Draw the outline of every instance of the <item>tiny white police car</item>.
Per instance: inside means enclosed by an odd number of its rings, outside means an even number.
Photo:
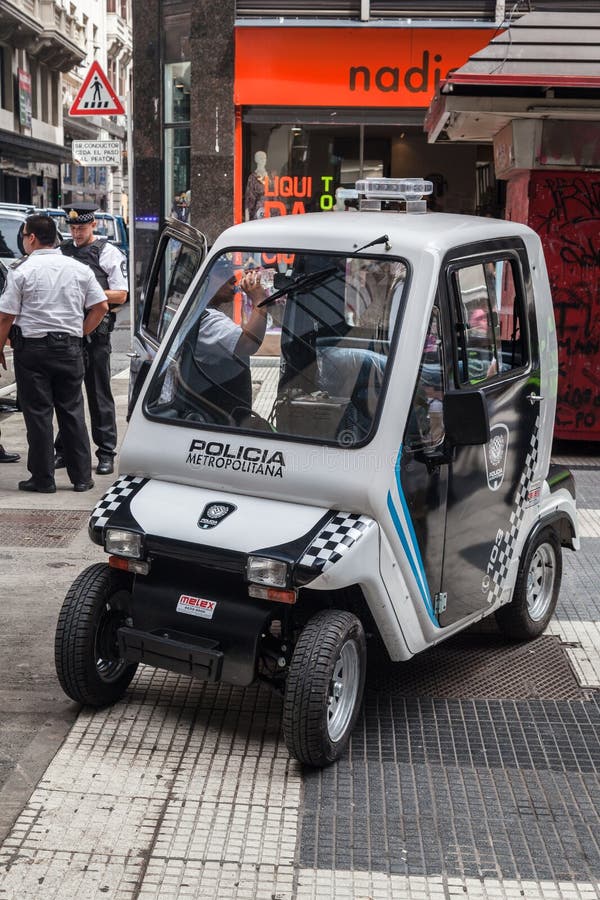
[[[360,710],[370,647],[399,663],[493,613],[508,639],[528,640],[544,631],[556,605],[561,579],[561,547],[578,549],[575,491],[570,471],[550,465],[557,382],[556,326],[540,239],[526,226],[494,219],[425,212],[426,181],[374,179],[357,183],[358,210],[279,217],[237,225],[223,232],[207,257],[203,236],[179,222],[166,225],[149,277],[137,328],[130,421],[121,454],[120,476],[91,513],[89,535],[108,553],[108,561],[90,566],[75,581],[61,610],[56,639],[57,670],[63,688],[72,699],[99,707],[123,696],[139,662],[214,682],[245,686],[261,678],[283,695],[283,731],[290,753],[308,765],[321,766],[336,760],[345,750]]]

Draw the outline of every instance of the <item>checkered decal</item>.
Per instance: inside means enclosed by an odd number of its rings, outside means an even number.
[[[106,525],[114,511],[118,509],[125,500],[129,500],[134,494],[138,492],[148,479],[143,477],[127,475],[119,478],[104,495],[93,510],[90,517],[89,524],[90,529],[101,529]]]
[[[314,540],[310,547],[306,550],[299,564],[323,572],[340,560],[345,553],[359,540],[374,523],[374,520],[366,516],[347,512],[340,512],[335,514],[329,522]]]
[[[513,556],[521,525],[527,506],[528,491],[533,478],[537,463],[539,443],[539,415],[535,421],[529,450],[527,454],[524,467],[515,496],[515,503],[510,516],[509,528],[505,532],[496,558],[491,571],[491,582],[487,600],[490,605],[496,602],[500,598],[504,588]]]

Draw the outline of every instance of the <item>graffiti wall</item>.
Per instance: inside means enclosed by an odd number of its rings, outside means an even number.
[[[529,187],[529,225],[539,234],[544,246],[554,305],[559,349],[559,371],[558,398],[555,436],[559,438],[600,441],[600,173],[554,171],[542,172],[531,172]]]

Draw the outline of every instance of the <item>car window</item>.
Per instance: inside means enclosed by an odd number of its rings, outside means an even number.
[[[524,327],[524,306],[522,294],[518,287],[520,281],[516,276],[516,262],[512,257],[487,261],[455,269],[451,277],[456,325],[456,347],[458,381],[464,384],[477,384],[506,374],[525,365],[527,358]]]
[[[214,257],[196,286],[170,344],[165,349],[146,397],[145,414],[172,424],[183,423],[279,434],[292,439],[301,438],[349,448],[365,442],[372,437],[386,379],[394,326],[400,318],[405,298],[408,268],[404,260],[304,251],[292,246],[274,253],[268,248],[242,246]],[[267,346],[270,363],[267,367],[257,351]],[[177,285],[178,271],[171,275],[169,285]],[[243,461],[228,462],[238,468]]]
[[[444,436],[443,411],[443,367],[440,311],[434,307],[429,325],[421,359],[417,381],[411,404],[403,443],[406,450],[413,450],[435,446],[441,442]]]
[[[19,249],[17,237],[24,220],[15,216],[3,216],[0,212],[0,257],[9,258],[20,258],[22,254]]]
[[[184,244],[173,237],[169,237],[158,269],[151,284],[144,314],[144,331],[157,342],[161,341],[202,260],[201,252]]]

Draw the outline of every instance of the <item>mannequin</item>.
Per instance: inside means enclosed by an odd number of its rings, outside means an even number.
[[[266,168],[267,155],[264,151],[260,150],[254,154],[254,159],[256,166],[255,170],[249,175],[246,186],[245,201],[245,218],[247,221],[253,219],[262,218],[264,214],[263,198],[268,176]]]

